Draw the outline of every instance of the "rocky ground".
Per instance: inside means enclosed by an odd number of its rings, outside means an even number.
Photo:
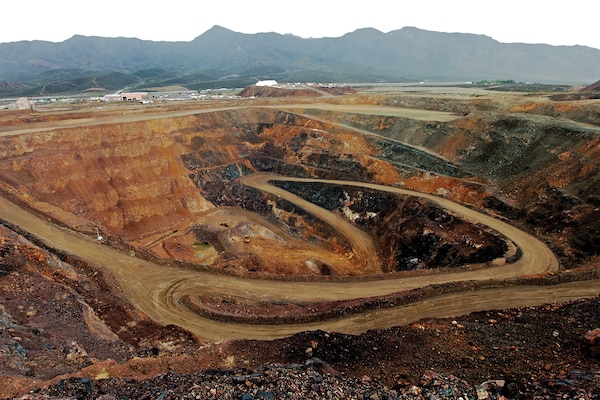
[[[382,332],[371,332],[355,337],[323,332],[308,332],[272,342],[233,342],[217,344],[186,357],[179,357],[168,370],[141,380],[137,376],[119,377],[132,370],[127,363],[106,368],[93,379],[81,375],[65,378],[48,387],[33,390],[22,398],[150,398],[173,399],[179,398],[224,399],[323,399],[459,399],[545,399],[597,399],[600,392],[600,370],[598,349],[600,330],[586,330],[587,326],[598,325],[600,298],[570,304],[473,314],[453,320],[430,320]],[[188,373],[177,372],[183,367],[174,364],[181,362],[189,369],[221,354],[221,365]],[[154,361],[146,359],[147,369]]]
[[[239,340],[207,345],[176,327],[155,325],[129,308],[109,279],[92,267],[46,251],[13,231],[3,228],[1,233],[2,271],[0,278],[0,362],[2,366],[0,398],[161,398],[268,399],[272,398],[407,399],[453,398],[474,399],[497,398],[570,398],[597,399],[600,388],[600,297],[563,304],[475,313],[458,318],[423,320],[407,326],[380,331],[375,330],[356,336],[320,331],[311,331],[272,341]]]

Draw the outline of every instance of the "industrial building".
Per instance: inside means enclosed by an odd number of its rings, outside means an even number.
[[[107,95],[104,96],[104,101],[110,102],[115,101],[121,101],[128,102],[132,101],[136,102],[140,102],[145,100],[147,96],[147,92],[125,92],[121,93]]]

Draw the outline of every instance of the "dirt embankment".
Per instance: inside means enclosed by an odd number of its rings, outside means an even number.
[[[0,397],[4,398],[25,393],[39,382],[53,379],[61,375],[75,373],[86,367],[107,359],[124,362],[136,356],[146,356],[169,351],[173,346],[179,353],[196,349],[203,342],[176,326],[165,327],[152,321],[132,307],[110,275],[72,255],[58,252],[50,253],[34,244],[37,239],[27,234],[28,239],[0,225],[0,348],[1,382]]]
[[[256,97],[271,98],[288,97],[295,98],[318,97],[322,96],[323,94],[314,89],[306,88],[284,88],[264,86],[248,86],[241,91],[238,95],[242,97]]]
[[[128,239],[172,229],[194,215],[214,207],[199,195],[195,186],[188,178],[188,172],[179,160],[183,149],[169,135],[169,130],[178,128],[170,121],[156,121],[137,123],[102,125],[2,138],[1,162],[3,170],[2,178],[4,189],[33,207],[53,215],[67,225],[84,232],[94,233],[97,226],[103,234],[122,236]],[[164,132],[156,136],[155,131]]]
[[[306,98],[338,96],[348,95],[358,93],[355,89],[350,86],[335,86],[313,85],[310,86],[304,85],[269,86],[256,86],[252,85],[243,89],[238,95],[242,97],[280,98]]]

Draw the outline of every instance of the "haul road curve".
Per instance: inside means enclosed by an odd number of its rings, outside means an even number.
[[[516,263],[500,267],[428,276],[346,283],[247,280],[235,277],[167,268],[117,251],[73,231],[55,226],[47,220],[19,207],[0,195],[0,218],[18,226],[43,240],[51,246],[79,257],[114,275],[128,300],[140,310],[159,323],[178,325],[189,330],[208,342],[240,338],[271,339],[303,331],[318,329],[348,333],[360,333],[367,330],[405,324],[426,317],[447,317],[460,315],[477,310],[505,308],[540,304],[595,296],[599,293],[600,279],[552,286],[525,286],[480,290],[446,295],[390,309],[353,315],[345,318],[316,323],[289,325],[249,325],[218,322],[199,317],[179,304],[179,299],[189,293],[208,293],[246,297],[251,300],[320,301],[328,301],[378,296],[434,284],[454,281],[499,279],[558,270],[558,263],[553,253],[539,240],[501,221],[441,198],[395,188],[358,182],[336,181],[319,181],[332,184],[360,186],[379,190],[425,197],[470,220],[487,225],[500,232],[519,246],[523,254]],[[279,196],[293,202],[344,232],[363,263],[374,270],[378,269],[369,255],[373,248],[359,231],[348,227],[347,221],[282,189],[268,184],[269,180],[318,181],[262,174],[254,174],[241,179],[242,183]],[[118,121],[123,121],[210,112],[217,109],[120,116]],[[2,135],[14,135],[57,128],[55,124],[48,123],[27,129],[15,127],[3,130]],[[113,123],[107,118],[85,120],[84,125]],[[390,112],[391,107],[381,107],[380,112]],[[76,121],[69,121],[70,125],[82,125]]]
[[[507,236],[521,247],[523,255],[520,260],[509,266],[421,277],[346,283],[314,282],[296,282],[249,280],[228,276],[167,268],[127,255],[67,229],[60,228],[0,197],[0,217],[32,233],[58,249],[74,254],[113,274],[130,302],[158,323],[179,325],[209,342],[238,338],[271,339],[307,330],[321,329],[346,333],[360,333],[369,329],[384,328],[407,323],[426,317],[440,317],[460,315],[477,310],[532,305],[594,296],[598,294],[599,281],[588,281],[545,287],[514,287],[473,291],[442,296],[391,309],[360,314],[341,319],[308,324],[286,325],[250,325],[218,322],[202,318],[181,306],[177,300],[188,293],[197,292],[212,293],[224,295],[231,294],[257,300],[324,301],[382,295],[436,283],[465,280],[499,278],[556,270],[559,264],[553,254],[545,245],[529,235],[503,222],[443,199],[394,188],[357,182],[325,181],[329,183],[361,186],[428,197],[448,208],[475,221],[489,225]],[[303,179],[260,174],[254,174],[242,179],[245,184],[282,195],[292,202],[294,195],[267,183],[271,179],[307,181]],[[317,215],[324,211],[317,210],[311,210]]]

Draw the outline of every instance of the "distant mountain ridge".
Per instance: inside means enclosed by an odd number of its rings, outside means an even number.
[[[485,35],[434,32],[408,27],[386,33],[370,28],[360,29],[336,38],[305,39],[296,36],[273,33],[242,34],[217,25],[189,42],[159,42],[128,38],[107,38],[76,35],[60,43],[41,41],[25,41],[0,44],[0,82],[14,82],[28,87],[20,93],[35,95],[94,89],[110,91],[124,87],[142,88],[169,85],[180,85],[194,89],[244,86],[265,78],[283,81],[355,82],[455,81],[470,81],[504,79],[546,83],[588,84],[597,80],[600,75],[600,50],[582,46],[554,46],[542,44],[501,43]]]

